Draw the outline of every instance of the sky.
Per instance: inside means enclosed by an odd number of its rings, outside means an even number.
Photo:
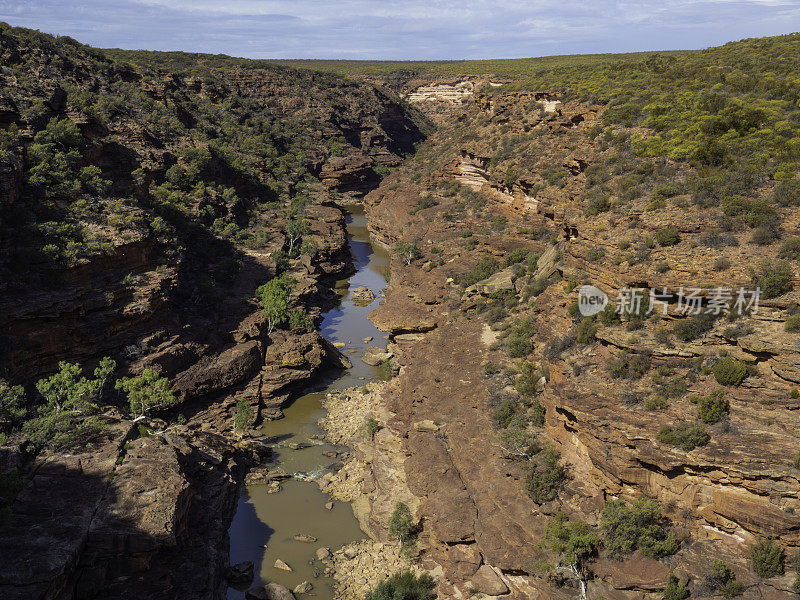
[[[800,0],[599,0],[578,2],[574,0],[401,0],[81,0],[0,0],[0,21],[71,37],[91,46],[218,53],[253,58],[421,59],[515,58],[563,54],[704,48],[739,39],[800,31]]]

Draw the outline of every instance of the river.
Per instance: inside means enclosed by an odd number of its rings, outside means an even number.
[[[353,275],[336,283],[336,289],[341,298],[340,305],[324,313],[320,331],[330,342],[346,344],[342,349],[354,366],[335,378],[318,382],[284,409],[284,418],[264,423],[262,433],[274,441],[272,465],[301,476],[282,482],[282,491],[270,495],[263,484],[244,487],[230,530],[230,563],[234,564],[247,560],[255,563],[254,585],[263,585],[273,580],[292,589],[305,580],[314,585],[313,598],[320,600],[333,600],[333,579],[322,576],[322,565],[314,559],[316,550],[321,547],[336,548],[364,537],[349,505],[334,501],[332,510],[324,507],[331,499],[321,492],[314,481],[303,480],[307,476],[318,479],[339,459],[325,456],[323,452],[347,450],[321,442],[322,429],[316,423],[326,415],[319,401],[326,393],[359,385],[385,376],[381,369],[366,365],[361,359],[366,346],[386,347],[386,338],[366,317],[377,306],[379,293],[385,288],[389,257],[385,250],[371,244],[362,207],[348,207],[347,225],[355,271]],[[355,303],[350,297],[351,289],[364,285],[376,293],[376,300],[367,305]],[[228,600],[242,600],[244,592],[229,587]],[[277,558],[285,562],[294,570],[288,573],[274,567]],[[316,537],[315,543],[298,542],[293,538],[299,534]],[[287,444],[310,444],[308,448],[290,449]]]

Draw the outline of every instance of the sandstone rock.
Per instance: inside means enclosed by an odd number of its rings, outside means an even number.
[[[293,594],[298,595],[307,594],[313,590],[313,584],[307,581],[303,581],[303,582],[299,584],[293,589]]]
[[[471,579],[476,590],[490,596],[497,596],[508,593],[509,589],[502,579],[490,565],[482,565]]]
[[[352,560],[352,559],[356,558],[357,554],[357,550],[351,547],[347,547],[343,552],[343,555],[348,559]]]
[[[366,351],[362,359],[363,362],[369,365],[374,366],[386,360],[388,360],[392,357],[391,353],[387,352],[381,348],[376,346],[370,346]]]
[[[420,421],[413,424],[414,430],[421,432],[436,432],[441,428],[429,419],[425,419],[427,420]]]
[[[499,291],[508,290],[514,290],[514,281],[516,278],[514,274],[515,268],[512,266],[496,273],[488,278],[477,283],[465,289],[465,296],[470,296],[475,294],[488,295]]]
[[[296,541],[306,543],[313,543],[317,541],[317,538],[313,536],[304,534],[297,534],[292,537]]]
[[[173,386],[178,397],[185,401],[191,399],[199,398],[212,393],[219,392],[243,381],[258,371],[261,366],[261,351],[258,343],[254,340],[234,346],[215,357],[207,357],[176,376]]]
[[[274,568],[285,571],[290,572],[294,570],[287,564],[287,563],[280,559],[277,559],[274,564]]]
[[[328,559],[331,557],[331,553],[329,548],[322,547],[322,548],[317,549],[316,554],[316,558],[319,560],[323,560]]]
[[[351,291],[351,297],[355,304],[368,304],[375,300],[375,296],[374,292],[365,286],[359,286]]]

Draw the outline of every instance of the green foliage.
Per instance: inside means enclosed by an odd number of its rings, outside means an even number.
[[[289,245],[286,253],[291,257],[293,257],[295,248],[302,239],[303,236],[310,231],[310,226],[307,220],[301,216],[294,216],[288,219],[285,229],[285,234]]]
[[[709,573],[705,578],[705,582],[712,590],[717,591],[725,598],[732,598],[741,595],[744,590],[743,585],[737,581],[734,572],[721,560],[715,560]]]
[[[621,319],[616,307],[613,303],[608,303],[604,308],[599,314],[599,318],[602,324],[606,326],[611,326],[615,324],[620,323]]]
[[[727,356],[720,359],[712,368],[712,373],[719,384],[729,386],[739,386],[747,376],[747,366],[741,361],[732,357]]]
[[[660,429],[656,439],[661,443],[667,444],[678,447],[688,452],[698,447],[705,445],[711,439],[703,426],[698,423],[680,423],[674,427],[670,426],[665,426]]]
[[[560,455],[554,448],[545,448],[532,457],[526,465],[525,488],[528,494],[535,503],[540,504],[554,500],[557,496],[565,478],[564,468],[560,464]]]
[[[800,237],[795,236],[788,239],[781,244],[777,254],[778,258],[793,260],[800,260]]]
[[[791,265],[785,261],[763,261],[758,270],[751,273],[751,277],[752,285],[761,289],[764,298],[769,299],[780,296],[792,290],[792,272]]]
[[[116,382],[116,389],[124,391],[127,395],[130,410],[133,415],[140,416],[146,415],[153,410],[158,410],[170,407],[175,403],[176,399],[170,385],[169,380],[165,377],[160,377],[156,371],[148,367],[142,371],[140,376],[130,377],[124,377]]]
[[[309,332],[314,331],[316,328],[313,318],[308,313],[302,310],[289,311],[288,318],[289,329],[302,329]]]
[[[536,326],[535,317],[531,316],[519,321],[509,328],[506,340],[506,349],[510,357],[515,358],[521,358],[526,356],[532,352],[534,348],[534,343],[531,338],[536,334]]]
[[[795,469],[800,469],[800,451],[798,451],[798,452],[795,456],[793,461],[793,465]]]
[[[684,600],[690,597],[690,593],[687,587],[679,582],[678,578],[674,574],[670,572],[668,576],[666,586],[663,593],[662,600]]]
[[[526,361],[521,364],[520,374],[517,378],[514,385],[515,389],[524,397],[532,397],[536,392],[536,388],[542,375],[536,365],[530,362]]]
[[[527,249],[523,248],[516,248],[506,255],[502,263],[502,268],[506,268],[523,261],[528,257],[529,253]]]
[[[788,179],[778,183],[775,188],[773,194],[774,201],[779,205],[785,207],[796,206],[800,205],[800,179]]]
[[[683,319],[675,323],[673,330],[676,336],[683,341],[688,342],[696,339],[713,328],[716,317],[710,313],[701,313]]]
[[[562,562],[567,565],[578,565],[582,559],[595,553],[600,546],[600,540],[596,532],[586,523],[579,521],[570,521],[565,513],[559,513],[546,525],[545,536],[550,542],[552,550],[562,556]]]
[[[650,368],[649,358],[645,354],[630,352],[625,350],[620,353],[616,359],[612,359],[607,365],[607,372],[614,378],[623,378],[632,380],[641,378]]]
[[[36,446],[58,449],[83,442],[104,428],[104,424],[94,416],[99,411],[98,402],[108,378],[116,365],[109,359],[105,359],[95,371],[96,378],[92,380],[82,376],[80,365],[64,362],[59,362],[59,371],[51,376],[37,381],[36,387],[44,402],[37,410],[37,416],[25,422],[23,428]]]
[[[432,596],[432,592],[436,585],[434,579],[426,573],[418,576],[410,571],[404,571],[395,574],[379,584],[374,590],[365,596],[363,600],[429,600]]]
[[[730,409],[728,400],[724,396],[724,390],[715,390],[710,392],[705,396],[697,398],[690,398],[691,401],[698,404],[698,410],[697,419],[708,424],[713,424],[717,422],[727,415]]]
[[[377,432],[381,429],[381,424],[371,415],[367,420],[366,426],[368,438],[372,439]]]
[[[255,296],[260,302],[262,306],[264,315],[267,321],[267,334],[271,333],[285,322],[289,316],[288,305],[289,296],[294,288],[295,282],[288,274],[284,273],[271,279],[266,283],[258,287],[255,292]]]
[[[404,502],[397,502],[389,521],[389,535],[400,542],[401,548],[404,552],[409,553],[415,544],[415,537],[417,533],[417,526],[409,508]]]
[[[681,240],[680,233],[676,227],[667,227],[656,232],[656,239],[661,246],[672,246],[678,244]]]
[[[22,420],[26,416],[25,401],[25,395],[23,386],[11,386],[4,380],[0,378],[0,432],[7,426],[10,426]]]
[[[234,432],[241,434],[249,428],[253,417],[253,409],[250,403],[244,398],[237,401],[234,419]]]
[[[784,556],[783,550],[780,545],[773,540],[768,538],[761,538],[752,546],[750,551],[753,571],[761,578],[767,578],[782,574],[784,570],[783,562]]]
[[[513,398],[504,398],[498,407],[493,413],[493,419],[498,427],[505,428],[509,426],[514,418],[517,414],[519,404]]]
[[[491,276],[498,271],[499,265],[496,259],[492,256],[487,255],[482,257],[475,266],[474,266],[465,274],[460,279],[461,286],[468,287]]]
[[[657,558],[673,554],[679,549],[680,544],[672,533],[657,501],[646,497],[640,497],[630,504],[621,499],[607,501],[602,509],[600,527],[603,532],[606,551],[611,558],[621,560],[631,553],[637,550],[646,556]]]
[[[576,339],[579,344],[591,344],[596,340],[596,336],[599,326],[593,317],[583,317],[577,327]]]
[[[415,241],[402,241],[396,243],[393,249],[394,253],[400,256],[408,267],[414,260],[421,258],[422,253]]]

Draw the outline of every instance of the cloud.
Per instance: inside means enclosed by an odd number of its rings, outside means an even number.
[[[58,0],[0,0],[0,18],[13,24],[71,36],[95,46],[212,52],[257,58],[349,58],[400,59],[503,58],[589,52],[621,52],[655,49],[700,48],[740,38],[784,33],[800,22],[800,0],[597,0],[590,2],[571,0],[481,0],[293,0],[82,0],[68,3]]]

